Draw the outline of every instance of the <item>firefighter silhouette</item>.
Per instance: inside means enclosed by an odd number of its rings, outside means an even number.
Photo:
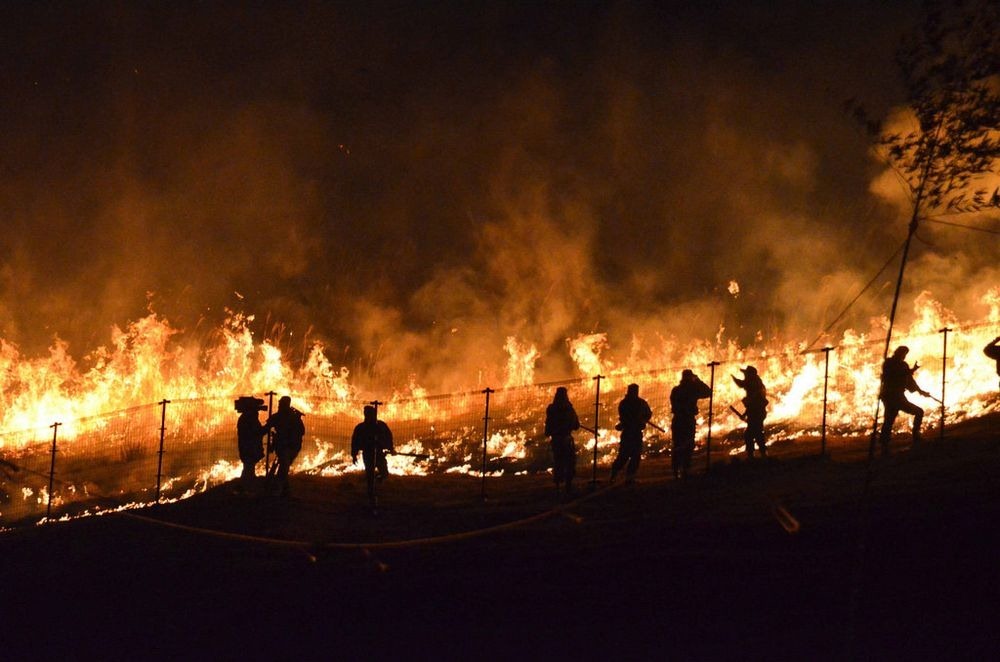
[[[671,423],[672,443],[672,471],[675,478],[686,478],[690,465],[695,443],[696,421],[698,410],[698,400],[708,398],[712,393],[711,389],[689,369],[684,369],[680,381],[671,391],[670,398],[672,417]]]
[[[566,494],[573,494],[572,482],[575,475],[577,454],[572,433],[580,427],[579,418],[569,399],[567,389],[563,387],[557,387],[553,401],[546,409],[545,435],[551,437],[551,445],[553,457],[553,475],[557,491],[564,482]]]
[[[631,482],[636,475],[640,462],[642,450],[643,432],[652,417],[652,412],[646,400],[639,396],[639,386],[635,383],[628,385],[625,396],[618,405],[619,421],[615,428],[621,432],[619,452],[612,465],[610,481],[614,481],[618,473],[625,468],[627,480]]]
[[[892,428],[900,411],[913,416],[913,443],[918,444],[921,439],[920,428],[924,413],[923,409],[906,399],[906,392],[917,392],[927,396],[931,395],[917,385],[913,375],[920,365],[916,362],[912,368],[904,361],[909,349],[905,346],[899,346],[883,364],[880,397],[885,409],[885,415],[879,439],[883,454],[888,454]]]
[[[733,381],[746,392],[742,402],[745,408],[744,418],[746,423],[744,435],[746,450],[748,458],[753,458],[755,446],[759,448],[761,457],[766,457],[766,445],[764,427],[764,421],[766,417],[768,401],[766,395],[766,388],[755,367],[749,366],[740,369],[744,376],[742,379],[732,376]]]
[[[388,479],[388,469],[386,457],[387,452],[391,453],[394,449],[392,432],[387,424],[377,418],[377,411],[374,406],[368,405],[363,408],[364,420],[354,428],[351,445],[352,460],[356,463],[358,453],[361,453],[366,476],[369,503],[373,508],[377,506],[376,479],[383,480]]]
[[[272,469],[272,474],[278,485],[280,495],[286,498],[289,494],[289,484],[288,477],[291,465],[301,449],[305,428],[302,419],[304,414],[291,406],[291,397],[284,396],[279,399],[278,408],[268,419],[264,426],[265,431],[274,430],[273,447],[277,460]]]

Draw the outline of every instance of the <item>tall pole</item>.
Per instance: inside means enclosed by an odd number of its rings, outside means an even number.
[[[717,361],[711,361],[708,365],[710,368],[710,390],[711,390],[709,406],[709,410],[708,431],[706,447],[706,473],[710,470],[711,460],[712,429],[714,412],[714,383],[715,367],[721,364]]]
[[[599,374],[592,379],[596,382],[595,399],[594,437],[593,462],[593,466],[592,487],[596,487],[597,481],[598,440],[599,434],[600,394],[600,388],[601,380],[605,377]]]
[[[824,381],[823,400],[823,404],[821,436],[821,456],[825,456],[826,448],[827,422],[828,385],[829,373],[829,354],[834,349],[828,345],[822,349],[825,355]]]
[[[898,304],[904,278],[905,269],[912,240],[918,228],[920,207],[923,201],[924,192],[932,162],[931,156],[935,153],[938,137],[943,127],[939,124],[936,128],[929,152],[923,165],[918,188],[915,194],[912,213],[904,246],[894,293],[886,335],[883,357],[883,365],[888,356]],[[868,462],[874,460],[876,441],[878,437],[878,422],[881,402],[880,398],[884,382],[884,374],[880,375],[879,396],[876,400],[876,405],[869,448]]]
[[[939,439],[943,441],[944,437],[945,423],[945,414],[946,416],[945,403],[946,374],[947,358],[947,352],[948,334],[952,329],[946,327],[939,330],[943,335],[943,347],[942,370],[941,397],[940,428],[940,432]]]
[[[161,494],[162,463],[164,451],[165,429],[165,421],[166,405],[171,402],[165,399],[160,402],[161,408],[161,424],[159,441],[158,462],[156,492],[156,502],[159,503]]]
[[[371,505],[373,509],[377,507],[377,482],[375,479],[374,473],[379,464],[380,458],[382,452],[377,442],[371,457],[374,466],[371,467],[365,466],[366,477],[370,492]],[[368,403],[374,408],[376,422],[378,419],[378,406],[384,403],[376,399]]]
[[[265,476],[269,476],[270,470],[270,457],[273,441],[274,431],[269,428],[267,434],[265,465]],[[272,415],[273,409],[273,399],[276,394],[273,390],[267,393],[268,399],[268,419]]]
[[[50,427],[54,429],[51,451],[50,476],[49,475],[48,497],[46,519],[50,518],[51,514],[52,498],[54,486],[54,481],[55,461],[57,449],[57,435],[58,427],[62,424],[59,422],[55,422]]]
[[[482,391],[486,396],[484,422],[483,449],[482,466],[482,485],[481,498],[486,501],[486,480],[487,458],[487,447],[489,424],[489,410],[490,396],[495,390],[488,387]]]

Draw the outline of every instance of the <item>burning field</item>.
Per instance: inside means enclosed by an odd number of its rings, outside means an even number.
[[[380,417],[393,428],[398,454],[389,459],[394,474],[454,473],[497,476],[547,472],[550,464],[547,439],[543,435],[544,410],[557,386],[566,386],[583,424],[598,433],[577,432],[581,474],[595,462],[604,472],[618,446],[616,405],[628,383],[638,383],[659,427],[670,429],[669,392],[686,366],[714,384],[712,416],[713,454],[728,455],[741,452],[740,391],[730,378],[747,365],[756,365],[769,391],[768,443],[814,443],[820,436],[864,438],[870,431],[878,386],[885,320],[876,320],[866,332],[849,331],[822,350],[799,343],[765,342],[745,348],[721,335],[710,343],[663,339],[620,363],[608,356],[606,335],[581,335],[566,342],[577,374],[555,382],[533,383],[537,348],[510,340],[503,382],[458,393],[430,395],[412,377],[407,387],[384,394],[355,386],[347,368],[333,368],[321,344],[312,345],[303,363],[294,366],[274,343],[254,341],[246,316],[233,315],[206,346],[192,345],[163,318],[151,314],[114,333],[111,345],[94,351],[91,367],[84,371],[57,344],[46,358],[26,359],[9,342],[3,345],[2,449],[4,464],[0,520],[6,524],[182,499],[238,477],[241,467],[236,453],[234,397],[251,393],[273,401],[277,394],[291,394],[296,407],[306,414],[307,435],[295,472],[332,477],[359,470],[350,462],[350,436],[364,402],[380,398]],[[982,352],[1000,326],[1000,291],[993,287],[981,295],[982,318],[962,321],[926,294],[918,298],[911,325],[895,337],[921,365],[917,381],[937,398],[915,397],[926,410],[925,437],[946,426],[998,411],[996,366]],[[670,434],[647,431],[648,455],[669,454]],[[704,405],[698,419],[697,448],[703,452],[709,435],[709,411]],[[492,388],[487,409],[485,387]]]
[[[832,436],[861,439],[872,430],[884,354],[905,342],[926,396],[913,396],[927,412],[925,434],[997,411],[997,374],[982,348],[1000,333],[997,245],[997,14],[992,2],[972,2],[923,16],[911,4],[858,1],[842,12],[788,1],[774,22],[773,8],[743,3],[561,3],[369,7],[363,3],[289,3],[287,8],[120,6],[59,11],[19,4],[0,17],[0,89],[9,100],[0,110],[0,427],[0,526],[184,499],[237,476],[234,398],[289,396],[305,416],[306,442],[294,470],[327,478],[351,472],[347,440],[365,402],[377,401],[396,438],[395,474],[516,476],[549,470],[542,414],[556,387],[565,386],[589,434],[577,433],[581,469],[606,466],[617,448],[616,406],[628,383],[638,383],[660,429],[670,429],[669,391],[688,367],[715,388],[697,423],[699,453],[738,454],[742,395],[731,378],[753,364],[769,390],[768,440],[793,446]],[[669,433],[648,433],[649,456],[669,454]]]

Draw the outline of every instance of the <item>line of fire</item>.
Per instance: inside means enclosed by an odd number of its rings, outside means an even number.
[[[653,411],[645,453],[670,454],[670,393],[685,369],[711,384],[711,399],[696,415],[694,463],[707,469],[742,452],[742,390],[733,378],[752,365],[767,388],[766,443],[825,457],[877,434],[884,360],[904,344],[916,372],[926,444],[945,437],[951,425],[1000,412],[997,361],[985,352],[1000,336],[996,225],[1000,206],[1000,49],[996,3],[976,1],[931,12],[908,30],[895,54],[899,81],[887,90],[885,69],[842,41],[866,21],[798,3],[823,35],[786,51],[746,30],[743,13],[724,11],[734,29],[688,54],[686,31],[663,23],[663,35],[629,14],[549,16],[554,29],[525,30],[520,20],[505,21],[509,42],[482,48],[480,33],[436,15],[434,29],[450,24],[457,44],[437,40],[403,19],[377,61],[368,62],[371,16],[361,11],[358,48],[321,31],[351,13],[332,2],[325,22],[287,14],[302,32],[274,27],[270,13],[253,14],[263,33],[304,36],[265,48],[253,34],[233,29],[231,48],[216,47],[214,29],[191,30],[178,13],[182,45],[161,36],[159,12],[118,21],[118,4],[94,15],[93,38],[67,42],[53,65],[38,54],[39,44],[62,41],[51,29],[14,43],[0,82],[13,101],[0,109],[5,141],[0,157],[0,437],[0,527],[30,524],[180,500],[238,479],[235,400],[288,398],[304,416],[306,435],[293,471],[334,478],[354,473],[350,434],[371,401],[395,436],[392,474],[502,477],[551,471],[543,414],[560,386],[580,413],[579,468],[606,470],[622,439],[614,423],[617,401],[636,383]],[[316,323],[322,342],[262,334],[254,315],[294,315],[297,332]],[[351,343],[374,364],[391,353],[392,379],[361,374],[333,346]],[[91,348],[105,318],[117,320],[107,345]],[[547,35],[594,22],[557,48]],[[767,10],[757,30],[782,26]],[[902,417],[894,430],[905,436],[911,419]],[[708,18],[690,24],[712,35]],[[78,345],[59,339],[63,323]],[[834,17],[852,28],[826,29]],[[798,524],[777,505],[789,529]],[[145,290],[146,313],[134,308]]]
[[[0,519],[5,525],[89,514],[182,499],[239,477],[240,465],[235,440],[234,396],[255,395],[273,403],[276,394],[289,395],[304,414],[308,432],[294,471],[333,477],[359,471],[350,457],[350,434],[371,395],[353,386],[347,369],[335,369],[317,343],[299,368],[290,364],[276,345],[254,341],[247,316],[234,315],[219,332],[220,341],[194,360],[169,340],[180,332],[152,313],[124,330],[101,366],[79,375],[57,348],[46,359],[24,360],[5,344],[0,443],[2,459]],[[580,433],[581,463],[605,470],[618,446],[619,434],[614,428],[614,408],[629,383],[637,383],[653,409],[653,423],[669,431],[669,394],[682,369],[690,368],[714,385],[713,409],[703,407],[698,417],[696,463],[711,463],[706,447],[718,462],[743,451],[738,388],[728,376],[754,364],[767,386],[771,403],[767,423],[768,444],[801,448],[801,453],[836,453],[846,440],[864,437],[870,428],[879,387],[885,320],[866,332],[846,331],[837,343],[809,349],[803,342],[744,349],[733,342],[666,345],[662,354],[641,363],[619,365],[602,356],[608,341],[602,334],[579,335],[567,344],[579,374],[536,384],[533,367],[539,353],[532,345],[509,338],[505,382],[484,388],[431,396],[415,382],[385,395],[378,416],[392,424],[399,453],[389,457],[390,471],[399,474],[455,473],[491,476],[549,471],[550,457],[543,429],[545,407],[557,387],[564,386],[593,434]],[[917,298],[913,323],[894,337],[920,365],[918,380],[932,395],[914,397],[928,412],[924,436],[931,441],[947,433],[948,425],[999,410],[996,365],[982,352],[1000,330],[1000,288],[992,287],[979,296],[987,315],[977,320],[959,320],[927,295]],[[647,453],[654,455],[670,453],[670,433],[650,431]],[[897,421],[896,431],[903,433],[909,421]],[[596,393],[594,375],[603,376]]]

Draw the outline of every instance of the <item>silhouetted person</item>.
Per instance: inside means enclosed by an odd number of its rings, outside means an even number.
[[[237,433],[239,454],[243,467],[240,479],[240,486],[242,490],[247,490],[251,487],[255,477],[255,466],[264,456],[263,438],[266,433],[266,429],[259,420],[259,413],[264,407],[262,399],[248,397],[241,397],[235,401],[236,410],[240,412],[237,422]]]
[[[710,397],[712,393],[711,388],[701,380],[689,368],[682,371],[680,383],[671,390],[670,399],[672,415],[671,427],[672,437],[672,470],[675,478],[681,477],[686,478],[690,465],[695,443],[696,421],[698,410],[698,400]]]
[[[377,412],[374,406],[364,406],[364,419],[361,423],[357,424],[353,432],[351,446],[352,460],[357,463],[357,454],[361,452],[365,471],[370,505],[374,508],[377,504],[375,488],[376,468],[379,480],[385,480],[388,476],[388,469],[385,454],[394,450],[392,433],[387,424],[377,418]]]
[[[907,400],[906,392],[917,392],[927,396],[931,395],[916,384],[913,374],[920,366],[916,362],[912,368],[904,361],[909,349],[905,346],[899,346],[889,358],[885,360],[882,370],[882,382],[879,396],[885,408],[885,416],[880,435],[880,442],[883,454],[888,454],[893,425],[900,411],[913,415],[913,444],[918,444],[921,439],[920,427],[924,413],[923,409]]]
[[[995,361],[997,365],[996,368],[998,376],[1000,376],[1000,335],[984,348],[984,352],[987,357]]]
[[[274,430],[273,447],[276,457],[276,462],[274,471],[279,487],[281,496],[288,496],[289,492],[288,474],[292,463],[300,451],[305,432],[305,428],[302,419],[303,413],[291,407],[291,397],[284,396],[279,399],[278,409],[268,419],[264,426],[265,431]]]
[[[565,482],[566,494],[573,494],[572,481],[575,475],[577,454],[572,433],[580,427],[579,418],[568,397],[568,393],[566,387],[557,387],[553,401],[546,409],[545,434],[551,437],[551,445],[553,456],[553,474],[555,483],[558,491],[561,484]]]
[[[647,402],[639,396],[639,386],[635,383],[628,385],[625,397],[618,404],[619,421],[615,428],[621,432],[619,452],[612,465],[610,478],[612,483],[621,469],[625,467],[627,479],[632,482],[637,471],[640,461],[642,449],[643,431],[653,414]]]
[[[766,448],[764,428],[764,423],[768,402],[766,395],[766,388],[754,366],[749,366],[741,369],[744,375],[743,379],[732,376],[734,383],[745,391],[745,396],[742,400],[745,410],[745,416],[746,427],[744,435],[746,450],[748,458],[753,458],[755,445],[759,448],[762,457],[766,457]]]

